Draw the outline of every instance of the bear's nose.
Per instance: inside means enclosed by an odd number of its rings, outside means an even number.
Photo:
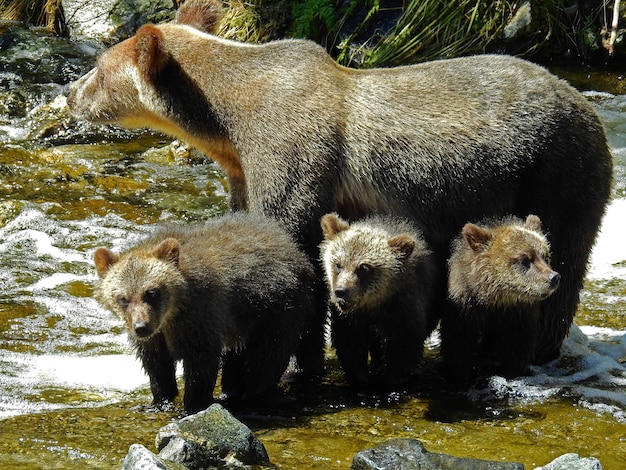
[[[145,337],[150,336],[151,332],[151,329],[148,323],[149,322],[138,322],[133,325],[135,333],[138,337]]]
[[[561,276],[558,272],[554,272],[549,276],[550,286],[551,288],[556,289],[559,285],[561,277]]]
[[[65,97],[69,97],[71,93],[71,84],[72,82],[65,84],[62,90],[62,92]]]
[[[337,299],[341,300],[345,300],[347,296],[348,292],[347,288],[346,288],[342,286],[337,286],[334,291],[334,294]]]

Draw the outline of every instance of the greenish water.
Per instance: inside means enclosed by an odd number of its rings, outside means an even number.
[[[0,431],[0,468],[118,468],[132,443],[141,443],[153,450],[157,429],[179,416],[181,403],[173,413],[154,413],[142,409],[151,399],[146,378],[127,345],[123,326],[91,298],[95,277],[91,256],[98,245],[121,249],[146,234],[154,224],[176,220],[202,220],[227,210],[227,185],[217,165],[159,135],[104,128],[77,130],[60,110],[51,125],[45,117],[59,90],[51,87],[41,102],[18,116],[2,116],[0,122]],[[590,94],[605,123],[616,162],[615,198],[594,255],[576,321],[584,332],[568,338],[562,359],[534,370],[531,376],[509,381],[496,377],[477,384],[466,393],[448,391],[436,373],[438,338],[430,340],[423,376],[407,393],[381,397],[356,397],[349,391],[330,350],[327,376],[322,384],[282,388],[262,408],[235,410],[235,414],[255,431],[279,468],[348,468],[355,452],[395,437],[414,437],[422,440],[428,450],[460,456],[523,462],[527,468],[543,465],[567,451],[599,458],[606,470],[621,469],[626,459],[626,249],[622,236],[626,207],[626,95]]]

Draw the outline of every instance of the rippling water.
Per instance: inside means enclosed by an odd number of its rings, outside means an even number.
[[[125,427],[132,406],[150,401],[147,379],[129,349],[121,322],[102,309],[91,296],[95,275],[91,257],[98,245],[120,250],[146,234],[153,225],[168,220],[200,220],[225,211],[227,189],[222,174],[213,163],[158,135],[102,129],[102,143],[67,143],[59,133],[53,140],[28,138],[34,130],[24,127],[32,114],[4,122],[0,127],[0,414],[0,429],[7,437],[0,446],[0,467],[40,468],[40,462],[57,462],[63,467],[79,468],[87,462],[103,468],[119,463],[129,445],[153,435],[169,416],[156,417],[138,411],[131,415],[135,426]],[[496,376],[460,396],[432,390],[396,400],[395,405],[362,404],[346,397],[339,370],[331,364],[330,378],[323,386],[323,394],[309,409],[287,408],[264,421],[256,415],[252,421],[273,460],[285,466],[306,467],[315,463],[346,469],[354,451],[392,437],[411,436],[422,439],[429,449],[458,455],[520,460],[529,465],[541,464],[569,450],[598,457],[609,470],[626,461],[626,427],[626,243],[622,242],[626,209],[626,97],[589,92],[607,128],[616,163],[615,197],[608,211],[593,257],[575,328],[565,344],[561,359],[534,370],[531,376],[508,381]],[[116,423],[116,444],[111,448],[97,438],[109,432],[106,423]],[[68,442],[60,440],[68,426],[77,434]],[[430,341],[431,357],[436,355],[437,335]],[[55,103],[53,88],[47,103]]]

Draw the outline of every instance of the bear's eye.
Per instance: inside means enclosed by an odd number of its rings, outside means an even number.
[[[357,276],[364,278],[366,278],[372,275],[374,268],[371,264],[366,263],[362,263],[357,267],[356,272]]]
[[[340,262],[335,262],[333,267],[335,272],[337,273],[341,272],[343,268]]]
[[[525,255],[523,255],[517,259],[517,263],[525,270],[527,270],[531,268],[532,262],[531,258]]]
[[[128,299],[122,296],[119,296],[116,300],[118,304],[121,308],[125,310],[128,306],[130,302]]]
[[[157,307],[156,306],[159,302],[161,298],[161,291],[158,289],[150,289],[145,292],[144,297],[144,301],[153,307]]]

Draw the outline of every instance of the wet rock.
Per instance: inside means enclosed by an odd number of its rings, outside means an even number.
[[[183,470],[187,468],[180,464],[173,462],[167,462],[150,451],[145,446],[138,444],[133,444],[129,449],[129,451],[122,464],[122,470],[134,470],[138,469],[149,470]]]
[[[85,73],[92,67],[96,55],[104,48],[87,40],[80,42],[57,36],[38,29],[30,29],[18,24],[14,24],[0,31],[0,71],[3,75],[9,73],[19,78],[15,85],[20,86],[24,83],[51,83],[64,84],[79,77]],[[7,79],[0,79],[3,83]]]
[[[569,453],[563,455],[546,465],[541,467],[537,467],[536,470],[602,470],[602,466],[599,460],[592,457],[582,458],[577,454],[573,453]]]
[[[196,469],[217,466],[269,465],[270,463],[265,447],[247,427],[233,417],[228,411],[218,404],[214,404],[206,410],[161,428],[156,439],[156,445],[160,452],[159,457],[182,464],[191,469]]]
[[[513,17],[508,24],[504,27],[503,34],[503,39],[506,41],[510,41],[516,39],[525,35],[532,21],[531,9],[531,5],[529,1],[525,1],[518,9]]]
[[[110,17],[115,25],[114,29],[111,33],[110,41],[114,43],[125,39],[134,35],[137,30],[143,25],[147,23],[158,24],[172,20],[175,15],[174,1],[170,0],[118,0],[112,7],[110,13]]]
[[[364,450],[356,454],[351,465],[351,470],[385,470],[392,469],[415,470],[524,470],[524,466],[520,463],[500,462],[455,457],[448,455],[428,452],[420,441],[415,439],[393,439],[373,448]]]

